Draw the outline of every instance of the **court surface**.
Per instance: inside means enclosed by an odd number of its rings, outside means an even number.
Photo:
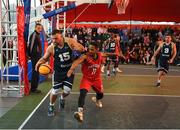
[[[86,101],[84,115],[84,123],[79,123],[74,119],[73,114],[77,109],[77,104],[79,95],[78,91],[72,93],[66,100],[66,105],[63,110],[59,110],[57,101],[55,106],[56,110],[56,115],[53,117],[47,117],[47,107],[49,103],[49,98],[48,93],[36,108],[22,124],[19,129],[78,129],[130,129],[155,129],[159,128],[164,129],[168,128],[171,129],[175,129],[180,128],[180,95],[178,91],[177,94],[168,94],[169,91],[173,90],[172,93],[175,93],[175,89],[178,89],[179,83],[180,71],[178,67],[172,67],[167,79],[172,82],[172,86],[169,87],[168,82],[164,82],[164,88],[155,88],[152,82],[151,86],[148,82],[152,81],[147,81],[148,86],[142,87],[142,84],[135,80],[133,81],[138,87],[144,91],[146,87],[155,93],[159,91],[164,92],[163,94],[150,94],[145,92],[141,93],[129,93],[127,90],[127,93],[122,93],[123,90],[122,87],[116,90],[121,91],[119,92],[114,89],[113,92],[105,93],[103,100],[103,108],[97,108],[90,98],[95,94],[91,92],[86,98]],[[116,75],[116,78],[125,82],[124,79],[133,77],[135,78],[139,76],[143,81],[143,77],[145,78],[156,79],[156,72],[153,67],[143,66],[133,66],[121,66],[121,68],[124,72],[121,74]],[[107,80],[105,86],[112,80],[116,80],[113,77],[108,81],[104,75],[104,80]],[[130,89],[133,90],[133,87]],[[175,83],[173,82],[178,81]]]
[[[180,107],[179,103],[180,101],[180,97],[174,97],[152,96],[138,96],[132,95],[134,96],[124,95],[105,95],[103,102],[103,108],[97,108],[90,98],[93,95],[88,95],[86,101],[86,105],[84,113],[84,123],[79,123],[73,118],[73,114],[77,109],[77,104],[78,94],[73,94],[67,98],[66,106],[64,110],[59,110],[56,104],[56,115],[53,117],[47,117],[47,112],[48,100],[45,100],[32,116],[22,128],[25,129],[119,129],[123,128],[128,129],[135,128],[133,129],[158,128],[180,128]]]

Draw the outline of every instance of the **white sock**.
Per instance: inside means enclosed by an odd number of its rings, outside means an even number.
[[[111,71],[107,70],[107,74],[110,74],[110,72]]]
[[[113,73],[115,70],[115,68],[113,68]]]
[[[63,94],[61,94],[60,99],[64,99]]]
[[[54,106],[54,103],[52,104],[53,103],[49,103],[50,106]]]
[[[160,80],[156,81],[159,83],[162,81]]]
[[[78,107],[78,112],[83,112],[83,108],[82,107]]]

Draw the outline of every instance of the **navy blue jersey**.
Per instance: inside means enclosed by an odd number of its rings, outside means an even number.
[[[115,41],[110,41],[110,44],[109,42],[105,48],[106,52],[115,53],[116,48],[116,44]]]
[[[65,47],[61,48],[57,46],[54,47],[54,65],[55,75],[66,75],[67,72],[70,68],[72,64],[73,60],[72,50],[66,42],[65,41],[64,46]]]
[[[160,56],[160,60],[164,59],[165,60],[169,60],[171,56],[172,50],[172,46],[171,42],[168,46],[165,42],[162,47]]]
[[[167,73],[169,69],[169,65],[168,61],[171,57],[172,49],[172,44],[166,45],[168,44],[164,43],[161,49],[160,58],[159,58],[157,66],[158,66],[158,71],[165,71],[163,72]]]
[[[106,52],[111,53],[115,53],[116,51],[116,42],[115,41],[111,41],[107,44],[106,48]],[[115,55],[111,55],[113,56],[108,56],[107,60],[110,61],[108,60],[112,60],[116,62],[117,60],[117,56]]]

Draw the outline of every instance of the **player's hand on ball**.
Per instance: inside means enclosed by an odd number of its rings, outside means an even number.
[[[35,66],[35,70],[38,71],[39,67],[41,64],[37,63]]]

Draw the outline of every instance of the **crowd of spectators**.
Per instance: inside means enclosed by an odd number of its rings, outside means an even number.
[[[89,27],[81,26],[83,27],[78,27],[68,28],[66,31],[66,36],[75,38],[79,42],[84,46],[87,47],[90,42],[97,42],[99,43],[100,51],[104,51],[104,46],[107,41],[111,36],[112,34],[116,34],[120,36],[121,38],[120,46],[123,54],[125,57],[125,59],[121,59],[121,62],[125,64],[146,64],[151,58],[158,42],[163,41],[166,34],[167,33],[173,34],[172,35],[172,41],[176,44],[177,50],[177,55],[175,59],[173,64],[176,65],[180,65],[180,30],[179,28],[171,27],[151,28],[151,26],[144,28],[139,26],[130,28],[124,27],[115,27],[105,26],[93,27]],[[5,57],[3,59],[5,65]],[[4,54],[3,52],[3,56],[5,56],[5,52]]]
[[[126,58],[121,60],[121,61],[126,64],[133,63],[141,64],[145,64],[150,61],[151,58],[154,52],[154,48],[156,48],[156,46],[157,42],[162,41],[163,41],[164,38],[166,33],[168,33],[172,34],[172,38],[174,43],[176,44],[177,50],[177,55],[175,59],[174,64],[177,65],[180,63],[180,31],[176,28],[172,28],[168,27],[164,28],[152,28],[134,27],[130,29],[125,28],[111,27],[101,26],[99,27],[82,27],[68,28],[66,34],[68,37],[72,37],[77,39],[83,46],[87,47],[89,43],[94,41],[99,43],[100,50],[103,51],[104,47],[104,43],[106,42],[108,38],[110,38],[112,33],[118,34],[121,38],[121,42],[120,45],[122,52],[125,57]]]

